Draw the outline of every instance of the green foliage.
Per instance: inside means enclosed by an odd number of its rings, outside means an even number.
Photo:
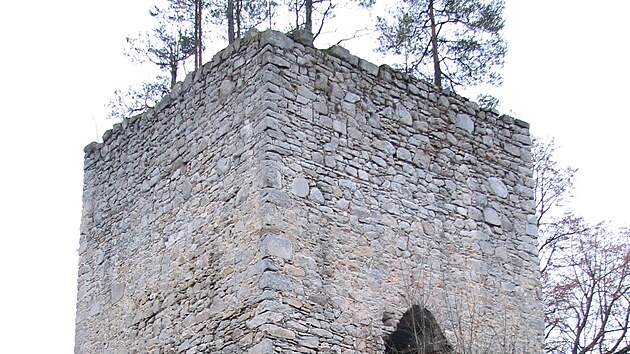
[[[170,83],[171,87],[176,83],[178,69],[186,60],[195,54],[195,42],[193,33],[188,29],[176,24],[170,26],[164,23],[160,23],[158,27],[151,32],[147,32],[134,38],[127,36],[127,41],[129,48],[127,54],[133,61],[141,63],[149,62],[155,64],[160,70],[167,71],[170,75]]]
[[[161,9],[154,7],[149,13],[157,22],[156,27],[150,31],[141,33],[134,37],[126,37],[128,47],[125,54],[134,62],[144,64],[149,63],[155,65],[163,74],[148,82],[144,82],[136,86],[131,86],[126,90],[114,90],[114,96],[107,105],[109,111],[108,118],[121,119],[138,113],[152,107],[174,86],[177,81],[179,71],[188,59],[196,54],[198,43],[195,39],[196,35],[192,27],[194,23],[188,22],[184,19],[183,14],[177,14],[176,8]]]
[[[210,8],[210,14],[213,23],[223,26],[227,25],[228,31],[225,30],[226,38],[231,43],[229,29],[230,25],[233,26],[234,35],[234,39],[240,38],[248,29],[259,26],[272,17],[278,4],[272,0],[219,0],[213,2]],[[230,11],[228,6],[231,2],[233,9]]]
[[[204,48],[203,27],[207,16],[204,15],[211,5],[210,0],[168,0],[169,7],[161,9],[156,6],[151,14],[153,16],[161,16],[167,19],[171,22],[193,27],[192,33],[194,37],[193,42],[195,53],[195,69],[199,68],[202,63],[202,55]]]
[[[393,14],[392,18],[378,17],[377,28],[381,31],[379,51],[391,53],[402,57],[403,63],[399,68],[410,74],[414,74],[429,80],[434,80],[436,76],[434,54],[437,54],[440,73],[447,87],[475,85],[483,83],[500,84],[501,78],[497,70],[503,65],[507,47],[500,34],[504,26],[502,12],[504,7],[503,0],[402,0],[401,6]],[[435,37],[437,53],[434,53],[433,41]],[[431,22],[431,13],[435,18]]]
[[[212,2],[208,0],[168,0],[169,7],[165,9],[159,9],[155,7],[151,14],[155,16],[159,13],[164,13],[170,21],[179,22],[187,22],[192,26],[195,22],[195,7],[200,5],[202,10],[207,10],[211,8]]]
[[[487,94],[478,94],[477,98],[477,102],[481,108],[486,109],[496,109],[499,104],[500,103],[498,98],[494,96]]]
[[[126,90],[120,90],[118,89],[114,91],[114,96],[107,105],[109,111],[108,118],[120,120],[140,113],[155,106],[164,95],[168,94],[170,90],[169,81],[167,77],[163,76],[159,76],[150,82],[144,82],[137,86],[131,86]]]

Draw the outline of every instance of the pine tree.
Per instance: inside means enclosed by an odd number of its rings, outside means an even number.
[[[170,87],[173,87],[177,81],[178,73],[179,68],[185,61],[196,53],[195,42],[193,34],[185,28],[178,27],[171,27],[161,22],[159,26],[152,31],[134,38],[127,36],[127,42],[129,45],[129,50],[128,54],[132,60],[140,63],[149,62],[155,64],[160,70],[167,71],[170,76]]]
[[[142,33],[135,37],[126,37],[128,48],[126,54],[133,62],[155,64],[163,73],[152,80],[135,86],[131,86],[126,90],[114,90],[114,97],[108,104],[109,111],[108,116],[112,118],[121,119],[140,112],[155,105],[177,82],[179,71],[187,60],[198,53],[196,34],[191,28],[167,12],[155,8],[149,12],[157,21],[157,27],[151,31]],[[200,56],[195,59],[202,60]]]
[[[275,2],[268,0],[251,0],[247,1],[241,0],[218,0],[213,3],[211,12],[215,23],[222,25],[227,25],[227,34],[228,43],[233,43],[236,39],[241,38],[244,33],[249,29],[258,26],[270,18],[273,9],[276,5]]]
[[[379,51],[391,53],[402,56],[404,62],[401,68],[408,73],[417,75],[433,81],[436,86],[453,88],[460,86],[476,85],[481,83],[500,84],[501,78],[497,70],[503,66],[507,46],[500,33],[504,26],[502,15],[504,5],[503,0],[402,0],[401,6],[394,15],[393,21],[379,16],[377,26],[381,32]]]
[[[203,42],[203,36],[204,14],[210,5],[210,1],[206,0],[169,0],[170,8],[161,11],[173,22],[180,23],[187,22],[193,26],[194,43],[195,53],[195,70],[203,64],[202,57],[204,47]]]

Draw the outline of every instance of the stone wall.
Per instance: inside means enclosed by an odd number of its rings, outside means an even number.
[[[416,304],[431,311],[453,348],[478,352],[541,352],[543,325],[533,211],[531,144],[527,123],[481,109],[464,98],[352,56],[340,46],[322,52],[277,32],[247,33],[246,38],[226,48],[172,91],[155,109],[117,125],[104,136],[104,143],[86,146],[83,219],[81,237],[76,345],[76,353],[383,353],[385,337],[393,331],[401,315]]]

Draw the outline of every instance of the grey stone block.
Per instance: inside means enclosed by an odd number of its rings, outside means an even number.
[[[260,248],[263,256],[274,256],[283,259],[288,260],[292,259],[293,255],[293,247],[292,243],[288,240],[284,238],[278,236],[272,235],[267,235],[261,243]]]

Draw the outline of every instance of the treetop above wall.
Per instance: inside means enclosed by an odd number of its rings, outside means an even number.
[[[308,44],[303,31],[287,34],[271,30],[260,32],[255,29],[251,29],[241,38],[215,54],[211,60],[198,69],[189,73],[183,82],[178,82],[168,95],[164,96],[161,101],[157,103],[155,107],[135,116],[123,119],[122,122],[114,124],[113,128],[103,134],[102,143],[92,142],[84,147],[85,157],[96,156],[95,152],[99,150],[112,136],[120,131],[136,124],[140,119],[149,121],[156,118],[160,112],[179,100],[183,99],[183,95],[190,90],[192,86],[210,72],[217,69],[220,64],[228,60],[233,60],[235,64],[240,62],[239,55],[245,48],[254,46],[260,51],[268,45],[281,49],[291,51],[297,47],[304,51],[306,47],[311,47],[313,51],[317,51],[322,55],[334,57],[378,79],[395,82],[397,86],[404,85],[411,93],[428,92],[453,97],[460,101],[464,101],[475,109],[480,109],[476,103],[458,95],[449,89],[440,89],[428,81],[418,79],[398,71],[387,65],[378,66],[370,62],[353,55],[345,48],[335,45],[327,49],[317,49]],[[504,115],[500,118],[507,123],[514,124],[529,129],[529,123]],[[499,113],[494,109],[487,109],[497,115]]]

